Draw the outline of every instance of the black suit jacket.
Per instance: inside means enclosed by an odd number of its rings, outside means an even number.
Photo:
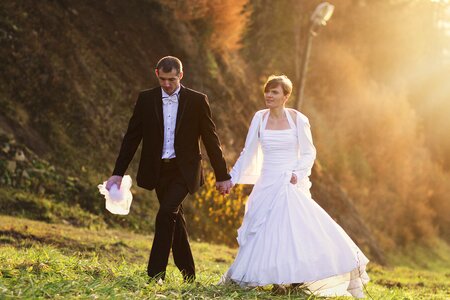
[[[200,137],[205,147],[215,174],[216,180],[221,181],[230,179],[223,156],[206,95],[185,87],[181,85],[176,122],[174,147],[176,156],[176,160],[190,193],[196,192],[203,183],[203,175],[201,166]],[[140,92],[117,158],[113,174],[123,176],[141,141],[143,142],[137,178],[138,186],[151,190],[155,188],[158,181],[161,167],[164,132],[164,122],[162,104],[162,92],[160,86],[152,89]]]

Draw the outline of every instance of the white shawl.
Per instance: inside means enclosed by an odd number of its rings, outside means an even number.
[[[230,173],[233,184],[255,184],[259,177],[260,177],[263,159],[259,135],[263,117],[268,110],[267,108],[256,112],[252,120],[246,139],[244,148]],[[293,109],[288,109],[287,113],[293,110],[296,114],[296,125],[298,134],[299,152],[297,158],[297,166],[293,171],[296,175],[299,182],[311,175],[311,171],[316,155],[316,150],[313,144],[309,121],[307,117],[301,113]]]

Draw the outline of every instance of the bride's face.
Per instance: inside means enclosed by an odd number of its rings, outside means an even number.
[[[264,93],[266,107],[270,109],[270,108],[274,108],[283,107],[286,102],[288,98],[288,96],[284,94],[281,85],[278,85],[278,86],[270,88]]]

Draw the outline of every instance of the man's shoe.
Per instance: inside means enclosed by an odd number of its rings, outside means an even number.
[[[148,281],[149,284],[156,284],[161,286],[162,284],[163,286],[164,280],[161,276],[157,276],[153,277],[151,275]]]
[[[162,286],[164,282],[161,278],[157,279],[152,278],[148,280],[148,284],[155,284],[161,286]]]
[[[195,281],[195,275],[186,275],[182,277],[184,278],[183,279],[184,283],[194,283]]]

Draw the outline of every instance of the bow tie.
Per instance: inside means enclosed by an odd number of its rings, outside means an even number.
[[[164,104],[176,103],[178,102],[178,98],[177,94],[172,94],[172,95],[164,97],[163,96],[163,100],[162,98]]]

